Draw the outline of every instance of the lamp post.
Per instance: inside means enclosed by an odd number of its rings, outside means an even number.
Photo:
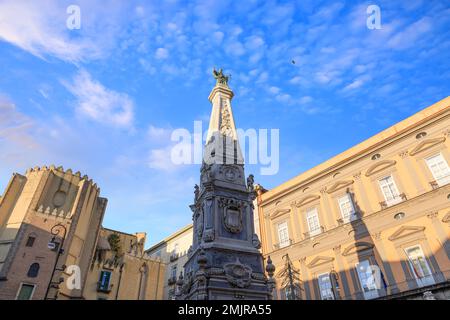
[[[51,240],[50,240],[48,244],[48,248],[52,250],[56,248],[56,236],[60,234],[61,230],[65,231],[62,235],[61,242],[60,246],[58,247],[56,260],[53,268],[48,286],[45,294],[44,299],[47,300],[48,298],[49,291],[52,284],[54,275],[57,268],[58,262],[60,257],[64,252],[63,247],[66,234],[67,230],[65,226],[63,224],[59,223],[58,223],[51,228],[51,233],[53,236]],[[60,271],[64,271],[66,267],[66,266],[63,265],[61,269],[57,269]]]

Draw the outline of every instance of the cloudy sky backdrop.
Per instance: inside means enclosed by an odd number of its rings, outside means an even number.
[[[193,200],[193,186],[199,180],[199,165],[177,166],[170,162],[171,132],[177,128],[185,128],[192,132],[195,120],[202,121],[206,130],[211,107],[207,99],[214,82],[210,72],[215,65],[232,74],[230,85],[235,93],[233,108],[237,126],[244,129],[280,128],[280,172],[275,176],[260,176],[258,166],[248,166],[246,174],[254,172],[258,183],[271,188],[362,141],[376,133],[449,95],[450,89],[450,1],[306,1],[245,0],[193,1],[162,0],[154,1],[44,1],[0,0],[0,189],[2,193],[13,172],[24,173],[28,167],[56,164],[86,174],[97,182],[103,196],[109,199],[104,226],[128,232],[147,231],[150,245],[192,221],[188,206]],[[366,26],[367,6],[376,3],[381,9],[382,30],[369,30]],[[66,25],[68,5],[77,4],[81,10],[81,30],[69,30]]]

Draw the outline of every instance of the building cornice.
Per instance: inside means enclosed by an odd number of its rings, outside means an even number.
[[[431,121],[446,117],[450,115],[450,96],[392,126],[364,141],[309,170],[268,191],[261,195],[261,205],[264,206],[274,201],[327,175],[368,155],[378,149],[392,144],[406,135],[418,130],[425,126]]]

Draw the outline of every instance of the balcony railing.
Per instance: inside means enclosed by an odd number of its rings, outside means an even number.
[[[175,261],[179,258],[179,254],[177,253],[172,253],[169,258],[170,262],[174,262]]]
[[[176,283],[176,276],[171,276],[168,280],[168,285],[172,285]]]
[[[302,233],[304,234],[304,238],[307,239],[318,235],[324,232],[325,231],[325,227],[324,226],[320,226],[320,227],[314,230],[308,232]]]
[[[403,193],[402,193],[389,202],[383,201],[379,203],[382,210],[399,203],[403,201],[406,201],[407,199],[406,195]]]
[[[113,286],[113,285],[109,283],[105,284],[104,284],[99,281],[98,283],[97,281],[97,290],[98,292],[109,293],[111,290]]]
[[[274,247],[276,249],[278,249],[286,247],[293,244],[295,242],[291,239],[289,239],[289,240],[275,244]]]

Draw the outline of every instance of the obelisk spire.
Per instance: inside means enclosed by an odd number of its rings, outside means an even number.
[[[228,85],[229,76],[224,75],[222,69],[217,70],[213,69],[213,75],[216,80],[216,84],[212,90],[208,98],[212,105],[212,109],[207,136],[206,143],[207,145],[213,142],[217,145],[219,142],[224,146],[215,147],[216,151],[223,150],[226,159],[226,163],[236,163],[243,164],[242,152],[241,152],[238,140],[238,136],[235,124],[231,105],[231,101],[234,95],[233,92]],[[222,160],[220,156],[217,160]]]
[[[234,299],[240,297],[247,299],[272,299],[272,282],[264,273],[262,256],[259,250],[260,242],[255,231],[253,213],[253,202],[255,198],[253,176],[251,175],[246,179],[243,162],[238,162],[241,152],[231,107],[232,92],[228,85],[228,78],[221,70],[212,72],[217,82],[208,98],[213,105],[203,163],[200,172],[200,185],[194,186],[194,202],[191,206],[193,223],[193,233],[192,246],[188,251],[188,259],[184,267],[184,273],[177,283],[177,300]],[[271,278],[274,270],[269,268]]]

